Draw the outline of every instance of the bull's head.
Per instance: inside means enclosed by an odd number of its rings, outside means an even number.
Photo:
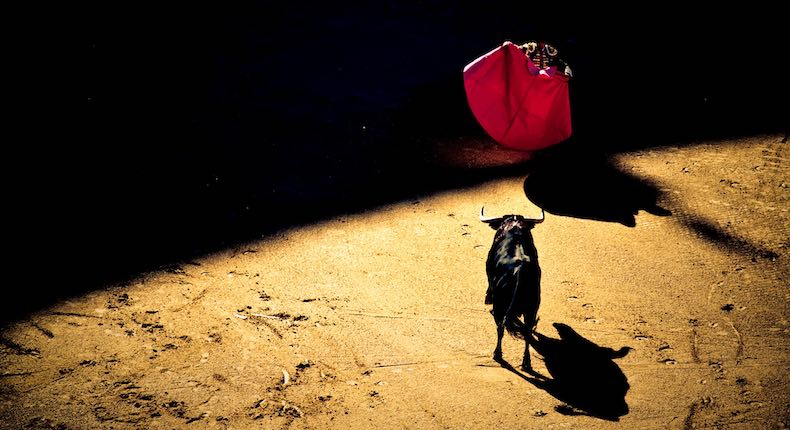
[[[499,228],[505,220],[512,219],[520,221],[526,224],[531,228],[536,224],[543,222],[545,218],[545,212],[541,208],[541,214],[540,218],[526,218],[520,215],[507,215],[496,217],[485,217],[484,212],[484,207],[481,207],[480,217],[480,221],[486,223],[493,229],[498,230]]]

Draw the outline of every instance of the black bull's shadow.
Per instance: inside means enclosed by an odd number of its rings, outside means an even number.
[[[629,385],[626,377],[612,359],[624,357],[631,348],[624,347],[617,351],[610,348],[599,346],[583,337],[566,324],[554,323],[561,339],[550,338],[536,332],[533,347],[542,357],[551,378],[532,372],[532,376],[526,376],[504,361],[499,362],[503,367],[511,371],[570,406],[556,408],[558,412],[568,415],[588,415],[607,420],[616,421],[629,411],[625,398]]]

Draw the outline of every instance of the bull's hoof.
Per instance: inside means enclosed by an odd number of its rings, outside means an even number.
[[[493,355],[493,360],[497,361],[495,362],[500,362],[500,363],[504,361],[503,358],[502,354],[501,352],[497,352],[495,351]]]
[[[534,371],[531,366],[531,364],[532,363],[524,361],[526,362],[522,362],[521,366],[521,370],[522,370],[528,373],[533,373]]]

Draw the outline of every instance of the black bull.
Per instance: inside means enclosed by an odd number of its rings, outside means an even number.
[[[481,209],[480,219],[497,231],[487,259],[486,268],[488,279],[488,287],[485,303],[493,305],[492,313],[497,327],[497,343],[493,358],[498,361],[502,360],[502,340],[505,329],[512,335],[525,340],[525,348],[521,369],[531,370],[529,346],[534,339],[533,332],[537,323],[537,313],[540,302],[540,282],[541,274],[537,252],[530,230],[538,223],[543,222],[544,214],[538,219],[528,219],[516,214],[493,218],[485,218]]]

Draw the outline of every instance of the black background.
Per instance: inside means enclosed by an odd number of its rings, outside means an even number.
[[[543,39],[554,42],[575,70],[571,84],[574,136],[569,143],[589,151],[608,152],[721,137],[784,132],[787,124],[786,36],[780,14],[770,10],[715,9],[694,11],[675,6],[575,8],[565,4],[542,6],[490,2],[458,5],[447,0],[338,5],[299,3],[211,7],[179,6],[99,6],[86,14],[88,37],[84,73],[86,114],[77,120],[82,138],[68,145],[54,175],[52,192],[42,194],[48,219],[31,231],[57,231],[54,236],[37,239],[32,248],[51,243],[66,257],[61,267],[28,255],[47,276],[22,289],[32,292],[8,307],[11,316],[107,282],[120,282],[140,272],[263,235],[278,228],[467,184],[499,172],[471,172],[434,163],[430,149],[435,143],[461,138],[486,138],[466,106],[461,71],[466,64],[506,40]]]

